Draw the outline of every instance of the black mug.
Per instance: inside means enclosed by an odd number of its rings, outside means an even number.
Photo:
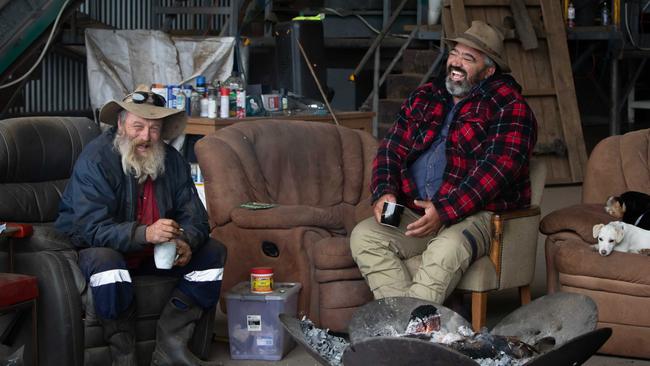
[[[400,224],[402,215],[404,211],[404,206],[393,202],[384,201],[382,211],[380,222],[381,224],[397,228]]]

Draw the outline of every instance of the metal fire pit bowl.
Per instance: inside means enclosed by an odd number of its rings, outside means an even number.
[[[541,297],[509,314],[490,331],[491,334],[517,337],[522,341],[532,345],[544,338],[551,337],[555,339],[555,345],[528,361],[525,366],[560,366],[579,365],[591,357],[606,341],[611,335],[611,328],[596,329],[597,311],[595,303],[587,296],[569,293],[557,293]],[[432,303],[412,298],[399,297],[376,300],[361,307],[355,312],[348,328],[351,344],[346,349],[343,356],[343,363],[347,366],[389,365],[466,366],[479,364],[465,355],[439,344],[414,338],[396,337],[391,335],[403,333],[410,317],[410,312],[418,306]],[[328,361],[319,355],[306,341],[298,320],[281,314],[281,321],[292,337],[323,365],[329,366]],[[431,304],[437,307],[441,317],[441,328],[454,332],[460,325],[471,326],[466,320],[451,310],[441,305]]]

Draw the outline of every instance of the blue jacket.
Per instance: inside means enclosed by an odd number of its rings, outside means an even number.
[[[55,223],[56,229],[70,237],[73,244],[79,247],[110,247],[122,252],[144,250],[146,225],[139,224],[136,220],[137,198],[137,182],[134,177],[123,172],[120,154],[112,147],[116,130],[113,128],[94,139],[82,152],[75,164],[72,177],[68,183],[59,206],[59,215]],[[154,181],[155,192],[160,218],[174,219],[184,230],[184,239],[194,251],[208,239],[209,229],[207,212],[199,198],[190,173],[190,167],[181,155],[172,147],[165,144],[165,173]]]

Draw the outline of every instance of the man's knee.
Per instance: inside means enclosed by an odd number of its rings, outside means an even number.
[[[372,244],[372,240],[369,240],[373,230],[377,225],[376,221],[374,217],[370,217],[357,224],[351,233],[350,238],[350,246],[352,255],[355,260],[359,254],[365,250],[368,246]]]
[[[105,247],[93,247],[84,249],[79,252],[79,266],[84,274],[88,277],[94,273],[102,272],[113,269],[126,269],[126,263],[123,254],[114,249]]]
[[[201,246],[197,252],[193,254],[192,260],[200,260],[195,264],[203,268],[222,268],[225,263],[227,255],[227,249],[224,244],[213,238],[209,238],[203,246]]]

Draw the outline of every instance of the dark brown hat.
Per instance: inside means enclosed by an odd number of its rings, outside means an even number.
[[[445,38],[447,42],[460,43],[473,48],[482,52],[496,62],[503,72],[510,72],[510,69],[504,57],[504,35],[500,30],[482,21],[472,21],[471,27],[464,32],[453,37]]]

